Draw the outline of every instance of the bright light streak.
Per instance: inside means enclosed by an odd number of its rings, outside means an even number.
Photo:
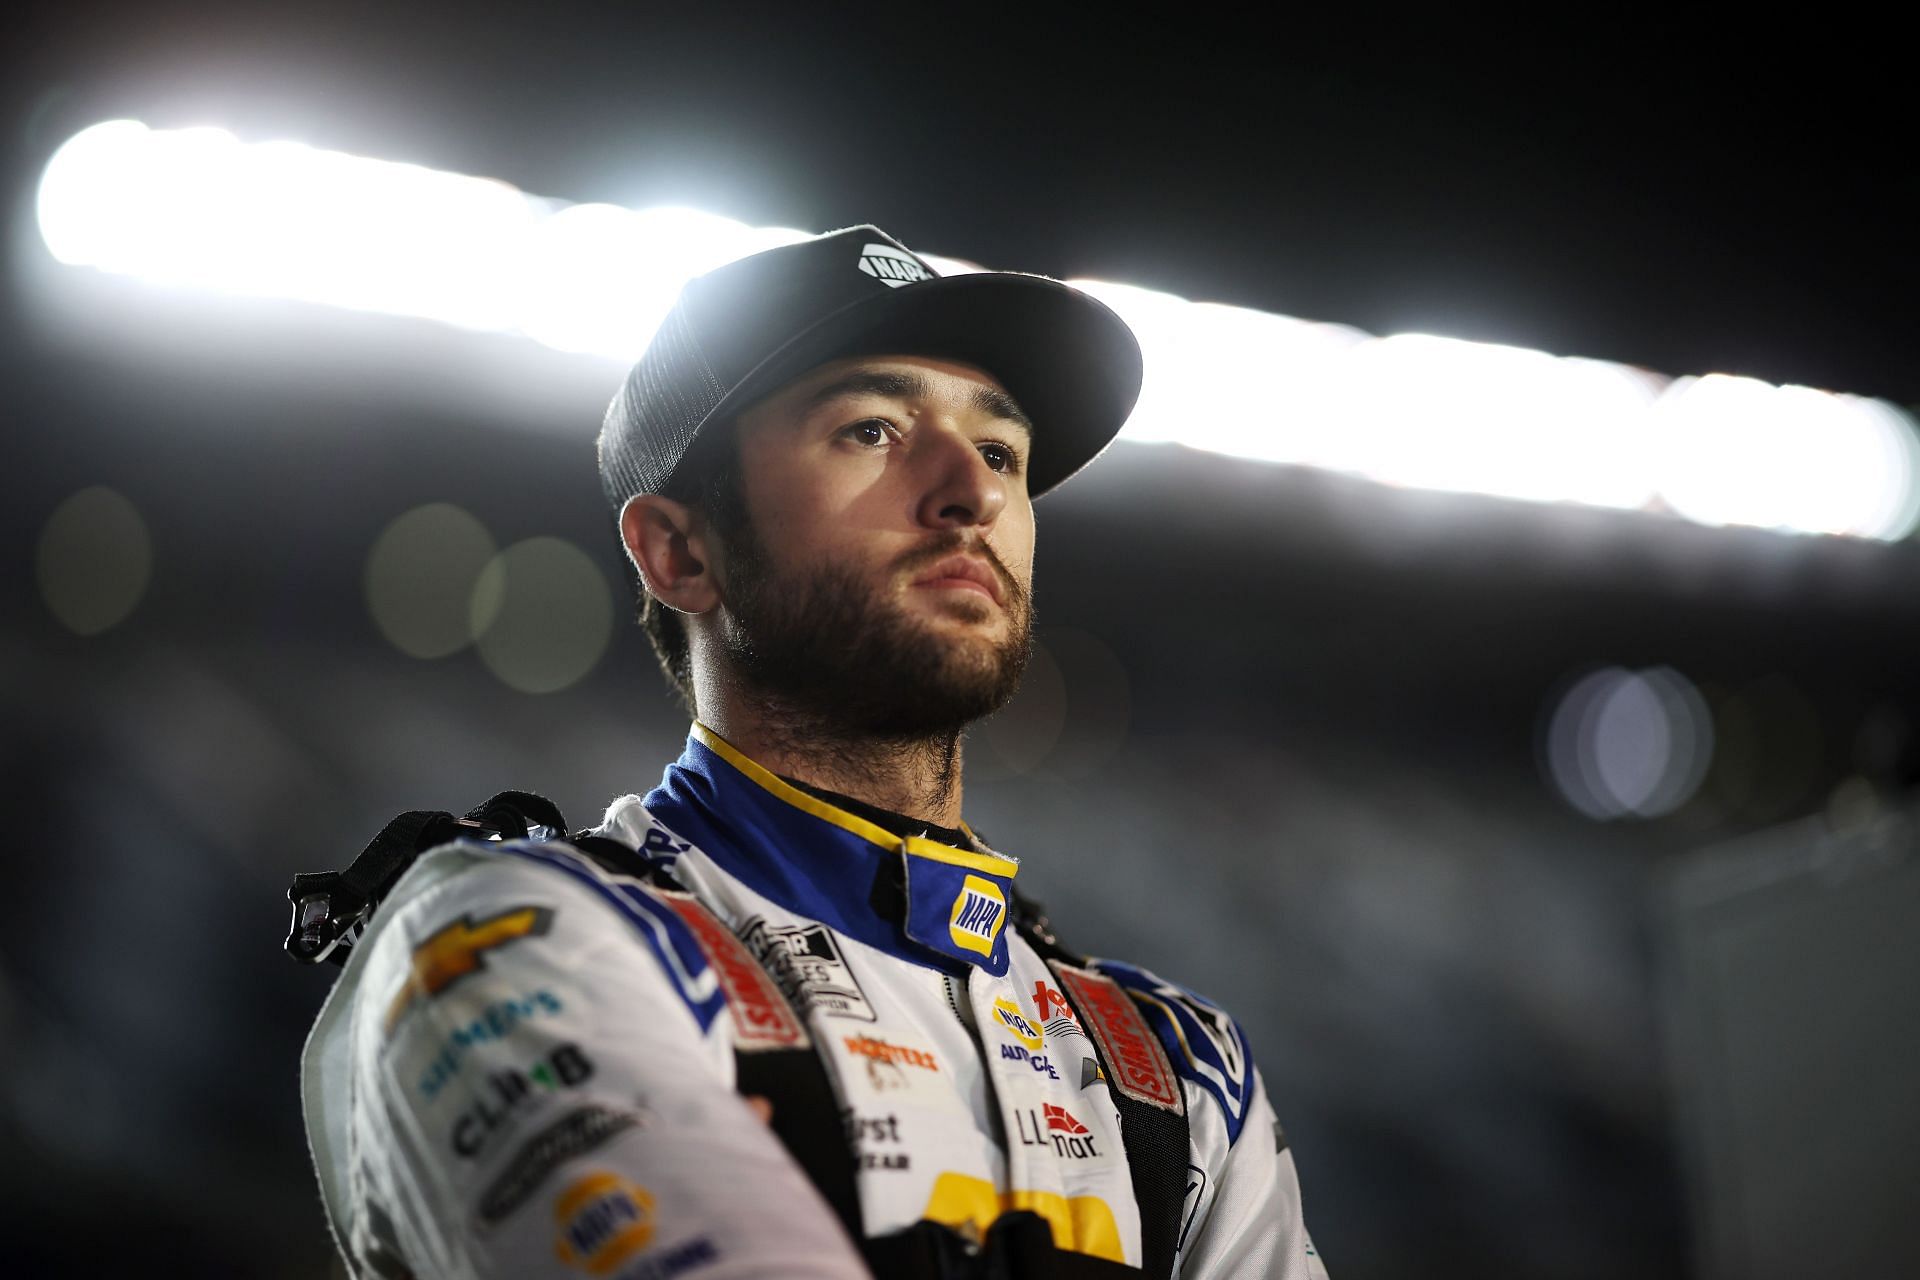
[[[1897,539],[1912,530],[1920,500],[1920,441],[1907,418],[1882,402],[1794,386],[1778,387],[1750,378],[1711,375],[1675,381],[1652,413],[1663,443],[1661,494],[1682,515],[1704,524],[1736,524],[1795,531]]]
[[[1885,402],[1717,375],[1675,381],[1617,364],[1413,333],[1375,338],[1350,328],[1186,299],[1118,282],[1071,281],[1115,309],[1137,332],[1146,354],[1146,383],[1124,439],[1180,443],[1233,456],[1334,469],[1394,485],[1633,509],[1660,505],[1699,522],[1896,540],[1920,524],[1920,428]],[[37,197],[41,236],[57,261],[174,286],[429,318],[466,328],[521,333],[555,349],[629,361],[641,351],[686,279],[740,256],[805,237],[796,228],[757,228],[695,209],[565,205],[492,181],[279,142],[245,144],[221,129],[158,130],[122,119],[93,126],[69,139],[49,161]],[[979,270],[963,260],[926,255],[943,272]]]
[[[59,260],[176,286],[321,303],[359,310],[426,317],[467,328],[500,329],[513,326],[502,278],[516,271],[543,204],[507,184],[319,150],[292,141],[249,145],[216,128],[156,131],[133,121],[114,121],[82,131],[50,159],[39,193],[38,212],[44,239]]]
[[[689,209],[660,208],[637,212],[603,203],[564,207],[542,220],[532,233],[513,326],[546,345],[560,350],[602,355],[630,362],[638,357],[687,280],[734,259],[807,237],[804,231],[782,228],[756,229],[728,218]]]

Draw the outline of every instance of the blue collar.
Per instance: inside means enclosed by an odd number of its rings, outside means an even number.
[[[697,846],[725,872],[769,900],[871,946],[916,963],[957,973],[972,964],[1000,977],[1008,966],[1006,931],[1018,862],[997,854],[961,849],[920,836],[897,836],[878,825],[786,783],[696,721],[680,759],[668,767],[660,785],[644,798],[645,808],[667,828]]]

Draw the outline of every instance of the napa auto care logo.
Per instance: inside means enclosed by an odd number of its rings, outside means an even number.
[[[993,1006],[995,1018],[1032,1052],[1041,1051],[1045,1037],[1040,1027],[1026,1017],[1015,1002],[1005,997],[996,998]]]
[[[654,1198],[646,1189],[611,1172],[599,1171],[581,1178],[569,1185],[555,1202],[553,1211],[558,1231],[555,1247],[560,1262],[596,1275],[606,1275],[649,1244],[655,1232]]]
[[[1006,915],[1006,900],[1000,888],[991,881],[978,876],[967,875],[952,907],[949,926],[951,940],[957,947],[983,955],[991,955]]]
[[[863,247],[859,265],[861,271],[893,288],[935,278],[934,273],[919,260],[906,251],[884,243],[868,243]]]

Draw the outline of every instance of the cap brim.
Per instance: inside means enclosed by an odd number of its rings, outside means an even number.
[[[1036,497],[1060,484],[1098,455],[1116,436],[1134,407],[1142,384],[1142,360],[1138,342],[1125,322],[1101,301],[1057,281],[1033,275],[989,272],[944,277],[869,297],[820,319],[764,359],[717,404],[700,426],[732,418],[817,366],[850,355],[910,354],[939,356],[974,365],[995,376],[1035,423],[1027,489]]]

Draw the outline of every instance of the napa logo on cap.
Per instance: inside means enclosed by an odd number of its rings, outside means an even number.
[[[1031,1051],[1038,1052],[1043,1048],[1044,1036],[1042,1029],[1026,1016],[1015,1002],[1004,997],[994,1000],[994,1014],[997,1020]]]
[[[957,947],[983,955],[991,955],[1006,915],[1006,901],[1002,890],[990,880],[974,875],[967,875],[953,904],[949,920],[949,935]]]
[[[936,278],[935,274],[921,261],[908,252],[884,243],[870,242],[863,247],[858,267],[865,273],[894,288]]]

